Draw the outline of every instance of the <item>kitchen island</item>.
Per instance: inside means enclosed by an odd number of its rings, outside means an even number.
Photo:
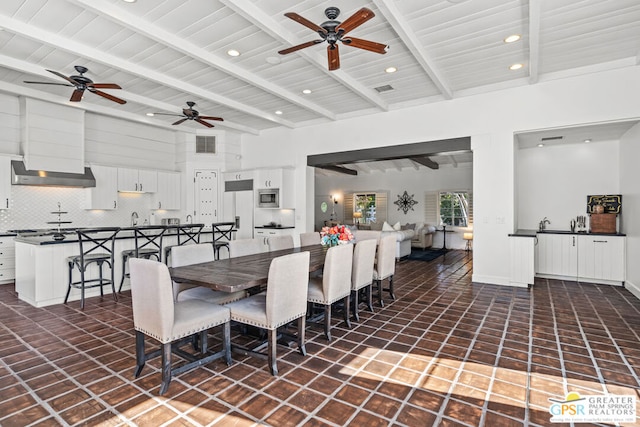
[[[64,240],[53,240],[53,233],[49,234],[32,236],[26,235],[19,235],[15,237],[15,288],[20,299],[36,307],[41,307],[63,303],[68,287],[68,268],[67,257],[80,254],[76,232],[67,232]],[[122,228],[116,237],[114,257],[114,274],[117,290],[123,267],[121,254],[123,250],[135,249],[135,245],[133,228]],[[177,234],[173,226],[167,226],[168,230],[163,239],[163,247],[177,244]],[[98,269],[96,265],[91,265],[85,274],[87,279],[94,279],[98,277]],[[212,231],[202,231],[200,242],[212,242]],[[85,297],[90,297],[100,295],[100,288],[89,288],[85,290]],[[80,289],[72,289],[69,301],[80,300]],[[129,289],[129,281],[125,280],[123,289]],[[105,292],[109,292],[109,287],[104,287]],[[77,269],[73,274],[78,274]]]

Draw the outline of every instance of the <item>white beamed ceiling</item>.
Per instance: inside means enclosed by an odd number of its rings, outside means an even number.
[[[226,121],[215,124],[217,129],[252,134],[278,126],[291,128],[421,104],[445,101],[472,94],[619,67],[637,67],[640,50],[640,2],[636,0],[467,0],[456,4],[445,0],[343,0],[336,2],[313,0],[140,0],[131,4],[118,0],[2,0],[0,8],[0,91],[67,104],[72,88],[24,84],[24,80],[63,82],[45,68],[72,76],[74,64],[89,67],[88,76],[96,82],[120,83],[124,90],[104,90],[129,101],[122,106],[87,92],[80,106],[90,111],[168,127],[175,119],[167,116],[146,117],[147,112],[180,113],[187,101],[195,101],[201,114],[223,117]],[[318,37],[314,32],[282,15],[291,10],[318,24],[326,20],[323,9],[334,4],[343,11],[337,20],[344,20],[363,6],[372,9],[377,16],[351,32],[351,36],[389,44],[386,56],[340,45],[341,70],[328,72],[325,43],[283,57],[277,51]],[[179,129],[188,132],[205,131],[204,126],[186,121]],[[502,42],[510,34],[521,34],[523,39],[510,45]],[[378,93],[374,88],[391,84],[393,91]],[[232,58],[225,53],[232,48],[242,52],[240,57]],[[524,63],[524,68],[515,72],[508,69],[512,63]],[[383,72],[389,65],[399,68],[393,75]],[[269,57],[282,60],[278,65],[267,63]],[[311,95],[302,95],[302,89],[312,89]]]

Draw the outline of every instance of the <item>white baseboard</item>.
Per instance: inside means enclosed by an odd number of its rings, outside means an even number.
[[[640,287],[639,287],[631,282],[627,281],[626,280],[624,287],[632,293],[636,298],[640,299]]]
[[[512,286],[508,277],[490,276],[485,276],[474,274],[472,274],[472,281],[475,283],[482,283],[498,285],[507,286]]]

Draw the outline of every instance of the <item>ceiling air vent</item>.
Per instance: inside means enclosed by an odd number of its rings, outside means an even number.
[[[216,140],[215,136],[196,136],[196,153],[198,154],[202,153],[211,154],[215,154],[216,150],[215,144]]]
[[[394,90],[394,88],[390,85],[385,85],[381,86],[374,88],[376,91],[380,93]]]

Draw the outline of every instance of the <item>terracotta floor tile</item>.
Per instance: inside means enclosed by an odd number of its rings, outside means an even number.
[[[318,326],[307,329],[307,357],[300,356],[294,348],[278,347],[279,376],[271,377],[264,360],[234,355],[234,364],[229,367],[219,360],[176,376],[165,396],[158,396],[160,381],[160,358],[150,360],[139,378],[134,380],[135,351],[130,292],[122,292],[117,303],[109,298],[91,298],[83,312],[77,302],[37,309],[18,300],[12,284],[0,287],[0,425],[58,426],[60,422],[102,426],[163,424],[169,426],[225,425],[243,426],[270,425],[298,425],[431,426],[441,413],[439,425],[448,426],[523,426],[527,416],[531,427],[549,426],[548,397],[562,397],[567,389],[585,394],[607,391],[618,395],[640,390],[640,344],[634,332],[640,329],[640,301],[623,288],[536,278],[536,284],[530,288],[514,288],[472,283],[471,253],[453,251],[433,262],[401,261],[396,264],[396,301],[385,298],[385,308],[375,307],[375,312],[361,311],[361,320],[348,329],[337,312],[333,325],[334,340],[329,344]],[[233,342],[248,343],[257,341],[233,329]],[[220,348],[220,328],[210,334],[213,348]],[[35,396],[48,404],[40,405]]]

